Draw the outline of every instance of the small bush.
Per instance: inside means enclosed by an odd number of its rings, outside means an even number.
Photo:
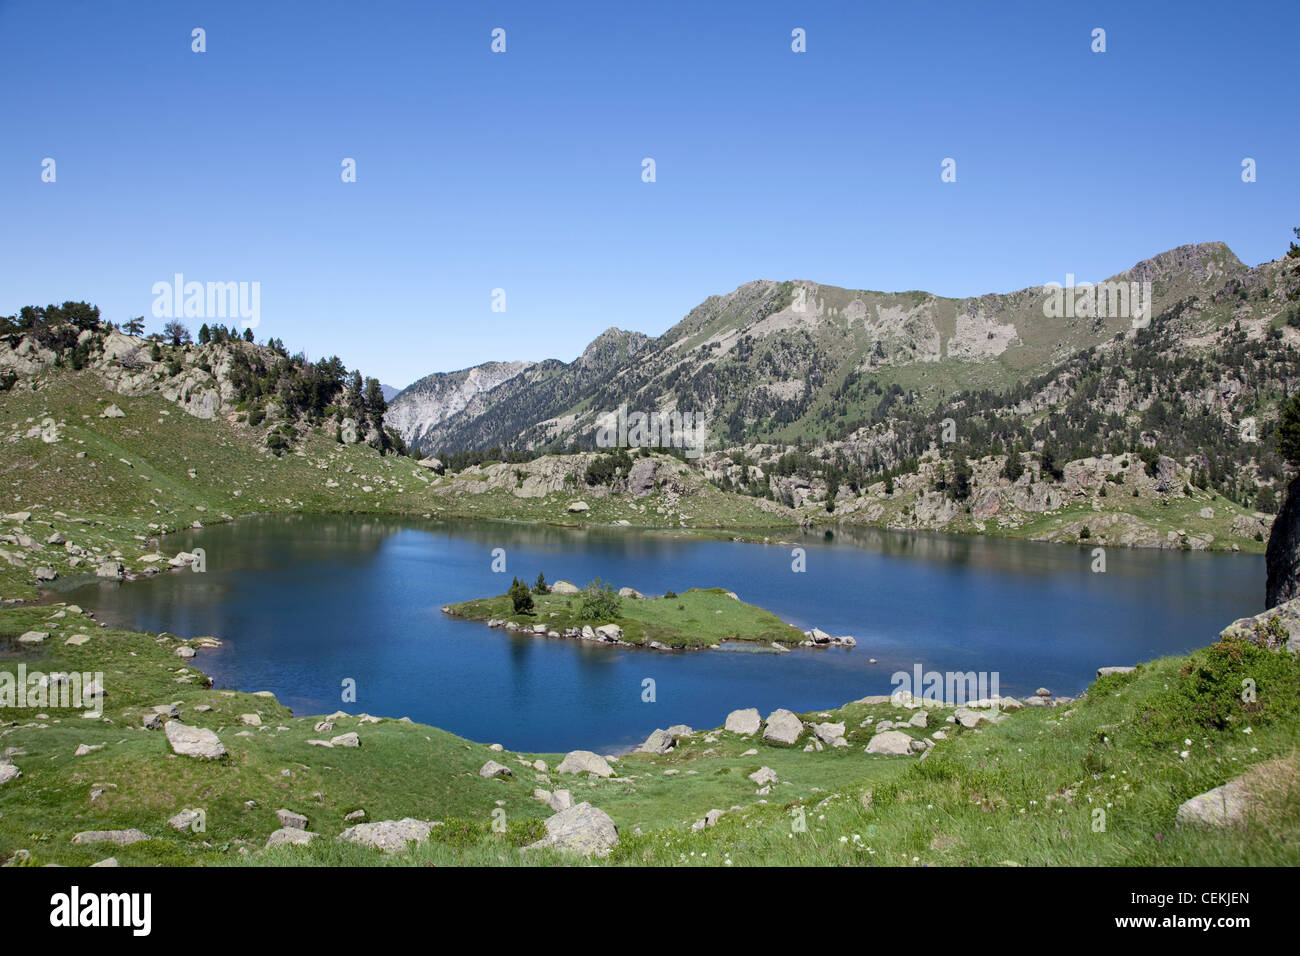
[[[621,601],[611,584],[604,582],[597,578],[585,586],[582,596],[582,601],[577,613],[578,619],[587,621],[606,620],[618,617],[621,610]]]

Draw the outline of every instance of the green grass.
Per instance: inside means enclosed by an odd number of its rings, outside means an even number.
[[[430,727],[391,719],[336,718],[333,731],[314,731],[318,717],[294,716],[271,698],[204,687],[202,672],[176,658],[177,637],[112,630],[57,606],[0,609],[0,669],[103,671],[108,691],[102,721],[55,709],[0,709],[0,749],[15,748],[22,777],[0,787],[0,859],[26,849],[33,863],[87,864],[112,855],[125,865],[262,864],[542,864],[567,862],[560,853],[520,854],[550,810],[530,796],[534,787],[565,789],[611,814],[620,829],[620,843],[605,865],[1207,865],[1300,865],[1300,661],[1241,642],[1221,642],[1185,658],[1165,658],[1095,683],[1085,698],[1058,709],[1027,709],[970,732],[945,722],[946,710],[932,712],[928,729],[907,729],[915,737],[946,731],[926,759],[865,755],[875,721],[911,716],[885,703],[854,703],[803,717],[845,722],[849,747],[812,752],[774,745],[716,730],[697,730],[667,755],[630,754],[616,759],[612,779],[587,779],[526,766],[539,757],[555,768],[560,755],[502,753]],[[1258,794],[1248,826],[1221,832],[1175,827],[1174,816],[1181,801],[1249,771]],[[356,808],[370,821],[408,817],[443,821],[429,844],[392,857],[334,841]],[[139,717],[153,704],[178,702],[183,721],[216,729],[230,754],[217,762],[172,756],[163,732],[142,730]],[[304,813],[322,839],[305,848],[262,849],[281,807]],[[72,845],[78,830],[138,827],[153,839],[128,847]],[[206,811],[206,831],[177,833],[165,821],[184,807]],[[320,749],[305,742],[354,730],[362,737],[360,749]],[[775,769],[780,781],[763,797],[746,776],[763,765]],[[507,764],[514,776],[484,781],[476,772],[490,758]],[[9,639],[31,628],[54,632],[42,646],[17,645]],[[726,811],[716,827],[690,829],[710,808]],[[1247,676],[1256,683],[1257,700],[1241,702],[1239,688]],[[89,633],[93,640],[78,649],[62,643],[72,633]],[[240,714],[259,713],[262,727],[244,727]],[[1095,810],[1105,810],[1105,829],[1096,829]],[[104,748],[77,758],[79,744]],[[492,826],[503,811],[504,833]]]
[[[561,632],[568,628],[614,624],[623,628],[623,641],[634,644],[647,644],[653,641],[680,648],[702,648],[730,641],[797,644],[805,640],[803,632],[763,609],[736,599],[720,588],[686,590],[674,597],[623,598],[617,616],[589,620],[582,617],[583,595],[533,594],[534,610],[516,614],[508,594],[449,605],[452,614],[477,620],[502,619],[528,626],[540,624]]]

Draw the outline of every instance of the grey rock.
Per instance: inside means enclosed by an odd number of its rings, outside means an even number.
[[[556,769],[556,773],[593,773],[601,777],[613,777],[613,770],[604,758],[590,751],[577,750],[567,754],[564,759]]]
[[[1265,608],[1270,609],[1300,597],[1300,475],[1288,485],[1285,500],[1272,524],[1266,549],[1266,566],[1267,570],[1265,602]]]
[[[1223,785],[1189,799],[1178,808],[1175,821],[1181,826],[1193,825],[1215,827],[1225,827],[1241,824],[1244,820],[1250,793],[1241,777]]]
[[[179,755],[207,759],[216,759],[226,755],[226,749],[214,732],[207,729],[189,726],[175,719],[165,725],[164,730],[173,751]]]
[[[733,711],[728,714],[724,727],[726,731],[745,736],[749,736],[759,731],[761,724],[760,716],[756,707]]]
[[[548,848],[585,855],[605,856],[619,842],[616,824],[607,814],[587,802],[583,802],[557,813],[545,821],[547,836],[525,848],[531,850]]]
[[[348,828],[339,835],[338,839],[382,850],[389,853],[400,852],[406,849],[410,842],[422,843],[426,841],[432,829],[441,823],[405,818],[398,821],[382,821],[370,823],[364,823]]]
[[[644,743],[638,747],[638,752],[661,755],[669,752],[676,745],[675,737],[666,730],[657,729],[652,732]]]
[[[276,811],[277,817],[283,828],[289,829],[306,830],[308,826],[308,819],[306,816],[287,809],[280,809]]]
[[[318,838],[319,834],[309,832],[302,828],[290,827],[285,827],[272,832],[268,837],[265,848],[270,849],[277,846],[292,845],[306,845]]]
[[[772,742],[790,745],[795,744],[804,731],[803,722],[792,712],[785,709],[777,709],[767,717],[762,739]]]
[[[488,779],[496,777],[507,777],[512,776],[512,772],[509,767],[495,761],[489,759],[481,768],[478,776]]]
[[[866,748],[866,752],[871,754],[892,755],[901,755],[910,753],[912,737],[902,732],[893,730],[873,735]]]

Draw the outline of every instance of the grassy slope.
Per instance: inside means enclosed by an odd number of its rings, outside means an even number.
[[[622,600],[619,615],[611,619],[583,620],[578,617],[582,602],[581,595],[534,595],[534,610],[530,613],[515,613],[509,595],[501,595],[449,605],[452,613],[477,620],[502,619],[525,625],[545,624],[559,632],[574,626],[616,624],[623,628],[623,641],[642,645],[654,641],[677,647],[699,647],[716,645],[724,641],[777,642],[795,644],[805,640],[802,631],[763,609],[732,598],[722,589],[687,589],[675,598],[657,597]]]
[[[857,703],[806,717],[846,722],[850,747],[810,753],[718,731],[696,733],[667,756],[628,755],[615,762],[616,777],[604,780],[538,773],[524,764],[540,757],[555,767],[558,755],[499,753],[429,727],[388,719],[372,724],[341,716],[330,732],[314,732],[315,717],[293,717],[271,698],[201,687],[201,674],[175,657],[176,638],[99,628],[86,618],[48,606],[0,610],[0,647],[7,668],[103,670],[108,690],[103,721],[66,711],[0,710],[0,749],[17,747],[22,777],[0,787],[0,857],[28,849],[34,863],[86,864],[113,854],[122,864],[299,863],[517,863],[516,846],[536,837],[547,809],[530,797],[533,787],[566,788],[610,813],[622,831],[611,864],[998,864],[1300,864],[1300,795],[1296,749],[1300,742],[1300,661],[1247,646],[1196,654],[1194,662],[1168,658],[1143,666],[1136,675],[1105,678],[1070,709],[1027,709],[976,731],[961,731],[932,712],[928,731],[945,729],[929,758],[868,756],[862,750],[872,733],[865,720],[907,717],[886,704]],[[394,859],[326,839],[306,848],[261,851],[282,806],[308,815],[311,829],[329,838],[344,829],[343,815],[363,807],[371,820],[411,817],[447,821],[434,843]],[[1178,803],[1253,767],[1261,779],[1260,813],[1243,832],[1211,833],[1174,827]],[[216,729],[230,754],[214,763],[172,756],[162,732],[140,729],[140,717],[151,705],[176,701],[186,722]],[[128,847],[73,845],[69,838],[80,830],[138,827],[154,839]],[[176,832],[165,821],[182,808],[203,808],[208,819],[205,833]],[[316,749],[305,741],[354,730],[361,734],[361,749]],[[745,777],[762,765],[775,769],[781,781],[765,799]],[[1259,705],[1234,705],[1235,689],[1246,674],[1258,681]],[[500,759],[514,770],[509,779],[483,780],[476,771],[488,759]],[[7,639],[37,626],[55,633],[44,645],[25,647]],[[727,811],[718,826],[693,833],[689,825],[713,808]],[[1204,724],[1212,701],[1226,702],[1224,730]],[[63,637],[76,632],[93,635],[83,648],[65,647]],[[490,820],[498,807],[506,812],[507,831],[494,834]],[[1106,830],[1095,833],[1093,809],[1106,809]],[[259,713],[262,727],[243,727],[239,714]],[[73,751],[83,743],[105,748],[77,758]],[[800,809],[808,825],[802,833],[791,826]],[[525,858],[533,863],[556,860],[549,854]]]
[[[117,549],[127,570],[144,570],[145,539],[181,528],[261,512],[344,512],[404,514],[541,522],[578,527],[626,521],[629,526],[680,530],[781,527],[781,519],[761,510],[749,500],[706,487],[700,507],[690,498],[672,516],[658,514],[659,494],[634,502],[627,498],[592,498],[589,515],[569,515],[566,504],[582,493],[522,500],[504,491],[456,496],[434,493],[445,482],[405,457],[381,457],[366,447],[338,444],[322,430],[310,431],[295,449],[277,458],[264,448],[262,430],[192,417],[159,396],[125,397],[106,391],[93,372],[42,375],[39,391],[16,390],[0,394],[0,474],[4,487],[0,513],[28,510],[33,514],[26,526],[0,528],[4,532],[21,531],[40,545],[55,530],[81,547],[98,548],[103,557]],[[93,564],[72,570],[63,546],[46,546],[13,563],[0,555],[0,597],[35,599],[34,568],[47,564],[63,575],[94,572]],[[56,421],[58,440],[50,443],[26,433],[48,418]],[[124,418],[100,419],[99,414],[112,401],[126,413]],[[1,550],[20,559],[20,549],[0,542]],[[162,552],[174,553],[163,538]]]

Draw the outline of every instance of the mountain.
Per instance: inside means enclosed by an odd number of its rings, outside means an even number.
[[[482,396],[535,367],[531,362],[514,361],[510,362],[490,362],[451,373],[434,373],[420,379],[388,400],[390,408],[385,416],[385,424],[397,430],[407,444],[416,447],[431,447],[440,431],[437,427],[451,417],[463,413],[471,419],[481,416],[489,406]]]
[[[573,362],[491,363],[461,372],[430,375],[394,398],[386,421],[416,450],[593,447],[597,418],[626,404],[629,410],[696,412],[707,417],[712,443],[823,441],[855,422],[867,422],[892,392],[900,390],[928,407],[962,390],[1003,389],[1052,370],[1075,353],[1135,334],[1133,309],[1079,307],[1054,314],[1043,286],[961,299],[946,298],[920,291],[890,293],[839,288],[804,280],[757,280],[701,303],[657,339],[612,328],[603,333]],[[1265,266],[1249,269],[1221,242],[1182,246],[1143,261],[1105,281],[1129,290],[1131,283],[1150,283],[1149,317],[1182,301],[1191,301],[1189,338],[1207,335],[1233,317],[1235,300],[1224,291],[1266,285]],[[1065,289],[1072,305],[1084,293]]]
[[[403,390],[386,384],[381,384],[380,389],[385,401],[390,401]]]

